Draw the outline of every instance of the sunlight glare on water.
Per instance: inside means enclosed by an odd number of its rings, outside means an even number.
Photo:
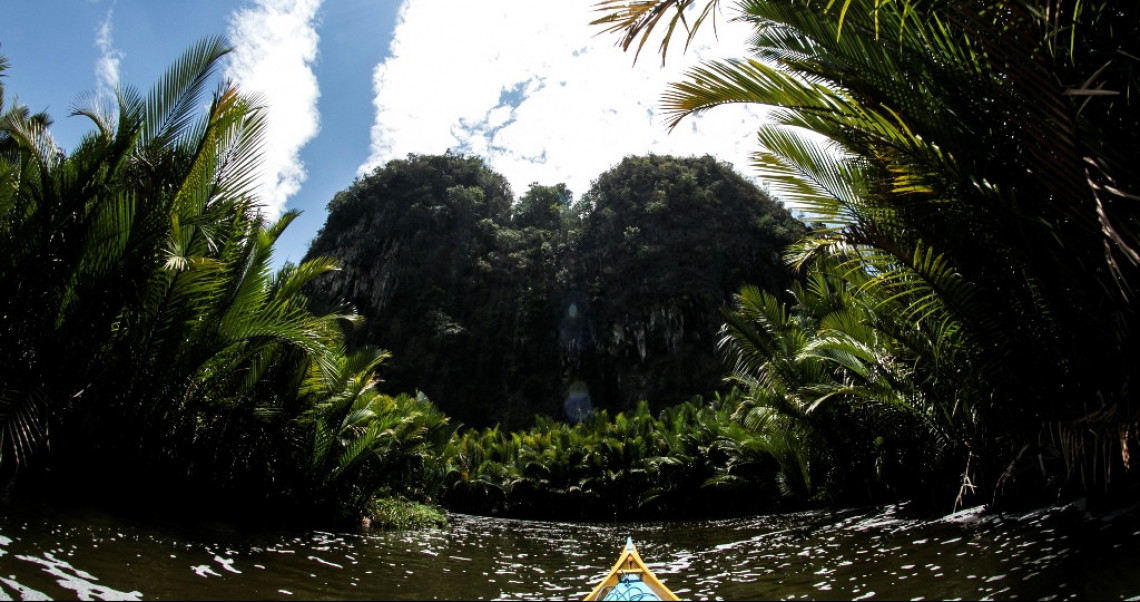
[[[193,526],[147,523],[91,511],[58,513],[10,509],[0,510],[0,599],[158,600],[190,598],[245,599],[581,599],[610,568],[627,536],[632,536],[649,567],[683,599],[1133,599],[1140,595],[1136,511],[1109,520],[1084,518],[1074,510],[1050,509],[1015,516],[986,516],[975,509],[938,520],[920,521],[903,517],[892,507],[833,512],[812,512],[725,520],[640,523],[561,523],[454,516],[450,528],[415,532],[291,532],[214,524]]]

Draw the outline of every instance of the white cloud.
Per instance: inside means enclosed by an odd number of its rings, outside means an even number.
[[[256,0],[255,6],[234,12],[230,18],[229,37],[234,47],[226,73],[244,93],[259,95],[268,105],[267,125],[259,190],[260,199],[268,216],[277,218],[283,211],[287,200],[299,190],[308,175],[298,153],[319,131],[320,116],[317,106],[320,90],[312,68],[317,58],[318,42],[316,23],[320,0]]]
[[[113,9],[109,9],[104,20],[100,24],[96,31],[96,39],[95,43],[100,53],[95,65],[95,70],[98,98],[101,100],[110,101],[119,83],[120,64],[125,55],[122,51],[114,47],[112,32],[112,25]]]
[[[650,41],[635,65],[632,54],[614,46],[617,38],[588,23],[600,15],[592,9],[597,0],[497,0],[489,3],[464,0],[406,0],[402,7],[388,58],[376,67],[374,77],[376,120],[371,130],[372,152],[361,173],[408,153],[439,154],[448,149],[482,156],[492,168],[507,177],[518,195],[532,182],[544,184],[566,183],[577,196],[587,191],[592,180],[630,154],[715,155],[748,175],[748,155],[755,150],[755,132],[765,113],[757,107],[727,106],[685,120],[670,134],[658,104],[669,82],[682,80],[684,70],[705,58],[742,56],[750,27],[728,21],[729,13],[718,15],[716,33],[707,24],[687,52],[681,54],[682,38],[671,48],[667,65],[662,67],[655,40]]]

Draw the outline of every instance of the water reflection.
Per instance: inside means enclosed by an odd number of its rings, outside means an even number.
[[[184,526],[134,522],[93,512],[57,514],[14,509],[0,510],[0,599],[156,600],[194,598],[229,599],[516,599],[581,598],[609,567],[626,536],[632,536],[651,568],[683,599],[1128,599],[1140,596],[1138,521],[1134,512],[1108,520],[1083,520],[1076,512],[1054,509],[1016,516],[986,517],[973,510],[933,522],[902,518],[893,507],[833,513],[820,512],[717,521],[604,524],[568,524],[455,516],[450,529],[421,532],[296,532],[239,529],[228,525]]]

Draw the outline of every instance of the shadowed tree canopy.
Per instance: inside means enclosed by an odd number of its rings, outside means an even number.
[[[715,351],[720,309],[746,281],[779,293],[789,281],[778,255],[804,228],[764,192],[713,158],[631,157],[604,174],[576,204],[565,185],[533,185],[513,205],[507,182],[476,158],[449,154],[441,156],[413,156],[384,165],[336,195],[329,205],[329,217],[308,254],[339,258],[344,270],[323,277],[313,291],[326,302],[351,302],[367,321],[349,336],[353,345],[377,345],[393,352],[383,374],[392,391],[420,389],[448,413],[470,425],[528,426],[537,414],[566,417],[564,404],[572,390],[598,407],[630,408],[643,398],[663,405],[721,388],[724,371]]]
[[[509,223],[512,197],[508,181],[487,169],[480,159],[447,154],[442,156],[414,156],[391,162],[354,182],[349,188],[336,194],[330,203],[328,220],[310,247],[309,256],[333,256],[341,260],[344,270],[320,281],[318,297],[330,301],[345,300],[361,310],[366,322],[350,334],[350,342],[357,345],[374,343],[394,353],[385,373],[386,384],[396,391],[420,389],[447,408],[453,389],[440,386],[456,382],[459,389],[469,389],[487,373],[499,371],[496,358],[483,347],[499,343],[498,321],[503,314],[489,309],[503,306],[503,302],[489,297],[501,293],[502,286],[491,284],[504,276],[493,262],[499,230]],[[473,418],[461,410],[457,414],[464,422]]]
[[[803,227],[785,209],[727,165],[710,157],[686,158],[655,156],[629,157],[599,177],[582,200],[584,212],[574,281],[589,296],[596,346],[585,356],[584,381],[608,403],[624,409],[641,399],[668,404],[721,387],[725,370],[716,352],[716,335],[722,322],[718,309],[727,304],[742,284],[753,283],[780,294],[790,280],[779,253],[803,232]]]

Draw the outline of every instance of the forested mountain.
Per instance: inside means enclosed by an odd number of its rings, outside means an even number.
[[[353,183],[330,202],[328,220],[310,247],[309,256],[335,256],[344,268],[320,278],[313,295],[328,302],[350,302],[366,319],[350,336],[351,345],[375,345],[393,352],[381,373],[391,391],[422,390],[446,412],[469,425],[527,426],[537,413],[571,419],[591,407],[627,410],[643,399],[662,406],[723,387],[724,368],[716,348],[721,310],[744,283],[755,283],[778,294],[788,286],[790,276],[779,260],[779,251],[803,233],[803,226],[764,192],[714,158],[630,157],[601,176],[576,203],[566,187],[533,185],[514,204],[506,181],[475,158],[449,154],[395,160]]]

